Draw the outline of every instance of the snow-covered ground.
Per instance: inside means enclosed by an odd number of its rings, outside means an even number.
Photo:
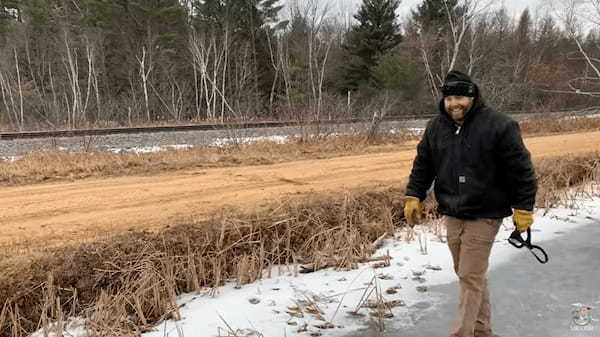
[[[233,281],[221,288],[218,295],[213,297],[207,292],[181,295],[178,301],[181,320],[163,322],[155,327],[153,332],[145,333],[143,337],[186,336],[291,336],[343,336],[379,319],[371,315],[375,310],[358,306],[362,304],[376,304],[378,298],[392,304],[393,319],[383,321],[396,327],[413,325],[415,313],[435,310],[436,304],[443,300],[427,291],[427,287],[449,283],[457,280],[452,267],[452,261],[446,243],[424,227],[416,226],[415,231],[415,241],[409,242],[405,241],[406,232],[395,233],[386,240],[374,256],[390,255],[390,263],[388,267],[374,268],[378,262],[366,263],[351,271],[339,271],[328,269],[306,274],[295,274],[295,266],[281,266],[273,268],[269,279],[265,270],[263,279],[236,289]],[[600,198],[579,199],[576,208],[555,208],[545,213],[537,211],[532,237],[533,243],[543,246],[543,241],[551,240],[581,226],[600,221]],[[490,270],[495,268],[516,257],[535,260],[526,249],[516,249],[505,241],[513,230],[512,220],[507,217],[501,228],[492,251]],[[84,336],[83,321],[74,319],[67,331],[71,336]],[[31,337],[43,336],[40,331]]]

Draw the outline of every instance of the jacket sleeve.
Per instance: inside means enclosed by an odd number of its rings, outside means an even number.
[[[504,124],[499,136],[499,142],[498,146],[500,159],[506,175],[510,189],[510,200],[512,208],[533,211],[537,189],[537,182],[530,154],[523,142],[520,130],[519,124],[515,121],[511,119]]]
[[[432,122],[429,122],[422,138],[417,147],[417,154],[414,160],[412,169],[406,191],[406,196],[413,196],[423,200],[426,198],[426,193],[435,178],[435,170],[431,152],[430,139],[430,134],[432,126]]]

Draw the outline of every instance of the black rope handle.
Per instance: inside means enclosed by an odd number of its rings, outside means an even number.
[[[525,247],[529,249],[529,250],[540,263],[544,264],[548,262],[549,260],[548,254],[544,250],[544,249],[539,246],[531,244],[531,230],[529,227],[526,232],[527,235],[525,240],[521,235],[521,231],[520,233],[518,229],[515,229],[508,239],[509,243],[517,248],[521,248]],[[537,251],[538,251],[543,255],[541,256],[538,255]]]

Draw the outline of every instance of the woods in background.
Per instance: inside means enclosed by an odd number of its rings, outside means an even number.
[[[311,0],[281,2],[277,0],[13,0],[0,2],[0,123],[14,129],[78,127],[94,125],[118,125],[195,120],[226,121],[258,118],[308,120],[376,116],[412,115],[435,112],[441,80],[449,69],[456,68],[470,73],[481,85],[485,99],[498,110],[532,112],[571,110],[595,105],[600,73],[597,67],[600,35],[594,27],[581,27],[575,2],[558,17],[550,12],[523,12],[519,18],[509,17],[506,9],[491,6],[492,0],[424,0],[402,21],[396,14],[402,4],[400,0],[364,0],[355,13],[333,8],[327,1]],[[589,1],[588,13],[599,13],[596,1]]]

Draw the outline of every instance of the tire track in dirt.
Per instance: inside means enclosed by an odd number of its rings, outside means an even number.
[[[233,206],[245,208],[256,207],[288,195],[341,190],[371,185],[400,185],[409,173],[415,153],[413,145],[413,150],[291,162],[270,165],[196,170],[161,174],[153,176],[134,176],[1,188],[0,193],[0,246],[7,250],[31,245],[50,246],[93,239],[99,236],[110,235],[133,229],[155,229],[176,222],[202,218],[224,207]],[[526,139],[527,146],[535,158],[595,151],[600,150],[600,131],[530,138]]]

